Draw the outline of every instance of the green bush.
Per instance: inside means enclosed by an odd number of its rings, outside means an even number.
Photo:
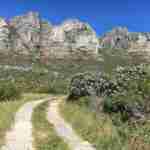
[[[47,79],[47,80],[48,81],[43,84],[39,85],[35,91],[36,92],[43,93],[58,94],[66,94],[67,92],[67,85],[68,85],[67,81],[62,79],[52,80]]]
[[[20,97],[21,93],[21,90],[16,86],[15,82],[11,81],[9,81],[3,80],[5,81],[0,81],[0,101],[14,100]]]
[[[106,95],[110,95],[115,89],[116,91],[116,86],[110,79],[109,75],[107,74],[102,73],[95,75],[94,75],[90,73],[82,73],[74,75],[70,83],[69,91],[69,95],[68,100],[73,99],[78,99],[79,97],[93,95],[99,96]]]
[[[74,98],[78,99],[83,96],[92,96],[96,95],[95,96],[99,97],[99,101],[100,101],[100,97],[104,97],[105,98],[103,103],[105,107],[103,107],[105,112],[113,112],[117,113],[119,112],[123,118],[123,120],[127,120],[132,117],[139,119],[144,118],[145,114],[150,112],[150,73],[148,67],[148,65],[142,64],[141,65],[125,67],[118,67],[111,76],[106,75],[108,74],[103,74],[95,75],[88,73],[78,74],[73,77],[70,84],[69,94],[69,98],[72,100]],[[91,102],[96,104],[96,99],[97,98],[93,99],[95,102]]]
[[[115,73],[115,78],[117,85],[117,87],[118,91],[117,91],[110,96],[109,97],[107,96],[104,101],[104,110],[107,112],[118,112],[122,114],[123,119],[128,119],[132,117],[136,118],[137,119],[142,119],[147,115],[144,115],[150,112],[150,75],[148,71],[147,70],[147,66],[143,65],[138,65],[138,66],[122,68],[119,68]]]
[[[52,82],[49,83],[48,92],[48,93],[59,94],[66,94],[67,92],[67,81],[61,80],[56,80],[56,81],[52,83]]]

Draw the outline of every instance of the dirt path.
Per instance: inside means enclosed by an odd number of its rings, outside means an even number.
[[[59,136],[64,139],[65,142],[69,145],[71,150],[96,150],[95,148],[86,141],[84,141],[75,133],[70,125],[66,122],[64,120],[60,115],[58,110],[60,101],[56,100],[54,100],[50,102],[49,106],[48,113],[47,117],[49,122],[54,125],[56,131],[58,135]]]
[[[32,112],[34,108],[35,107],[39,104],[45,100],[40,100],[38,101],[29,102],[25,104],[24,104],[16,114],[15,121],[15,123],[11,130],[6,134],[6,144],[0,149],[3,150],[33,150],[32,145],[32,140],[33,142],[32,135],[32,124],[31,122]]]

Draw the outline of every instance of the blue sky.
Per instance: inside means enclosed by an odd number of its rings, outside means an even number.
[[[29,11],[35,11],[39,12],[42,17],[48,20],[53,24],[57,24],[62,22],[63,20],[71,18],[76,18],[89,23],[92,27],[96,30],[97,34],[102,34],[107,31],[116,26],[124,26],[128,27],[130,31],[135,31],[150,32],[150,1],[148,0],[1,0],[0,9],[0,16],[7,18],[10,18],[17,15],[20,15]]]

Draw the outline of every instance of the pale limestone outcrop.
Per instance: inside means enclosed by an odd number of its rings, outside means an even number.
[[[123,27],[117,27],[119,28],[115,28],[111,31],[105,34],[105,35],[100,38],[99,43],[100,41],[100,46],[98,46],[102,49],[114,49],[126,50],[130,54],[136,57],[140,57],[144,60],[149,61],[150,59],[150,34],[149,32],[143,33],[145,32],[129,32],[127,28]]]
[[[7,53],[8,53],[10,43],[9,38],[10,31],[9,30],[8,25],[6,21],[4,19],[0,18],[0,53],[4,53],[2,52]]]
[[[34,58],[34,57],[46,62],[47,62],[51,59],[60,59],[73,58],[71,59],[78,58],[83,58],[87,59],[97,55],[98,39],[94,31],[89,25],[78,20],[68,20],[58,26],[54,26],[47,22],[42,20],[39,14],[34,12],[30,12],[24,15],[18,16],[13,18],[7,22],[4,19],[0,19],[0,50],[5,53],[5,51],[12,54],[19,56],[19,55]]]
[[[92,29],[89,25],[81,22],[77,20],[68,20],[58,26],[55,26],[51,27],[48,33],[49,34],[46,34],[47,44],[42,44],[43,52],[47,54],[45,55],[49,58],[53,57],[54,58],[62,59],[67,57],[72,58],[87,57],[85,58],[96,56],[97,52],[98,44],[98,39],[95,32]],[[45,41],[46,40],[42,40],[42,43],[44,43]]]
[[[31,53],[35,51],[35,50],[39,44],[40,36],[40,21],[39,14],[37,13],[30,12],[25,15],[16,17],[11,20],[10,20],[9,24],[11,33],[12,43],[12,49],[17,52],[22,54],[31,55]]]

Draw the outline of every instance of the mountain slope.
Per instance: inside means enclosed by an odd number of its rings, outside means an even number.
[[[38,13],[30,12],[24,15],[15,17],[8,21],[6,21],[3,19],[0,20],[0,53],[9,55],[15,57],[19,56],[25,59],[25,58],[29,60],[36,61],[38,60],[44,63],[47,63],[49,59],[55,58],[56,59],[63,59],[67,57],[78,58],[80,55],[87,59],[88,56],[94,56],[97,54],[98,40],[94,31],[88,24],[80,22],[79,20],[69,20],[65,22],[58,26],[52,26],[47,22],[42,20]]]

